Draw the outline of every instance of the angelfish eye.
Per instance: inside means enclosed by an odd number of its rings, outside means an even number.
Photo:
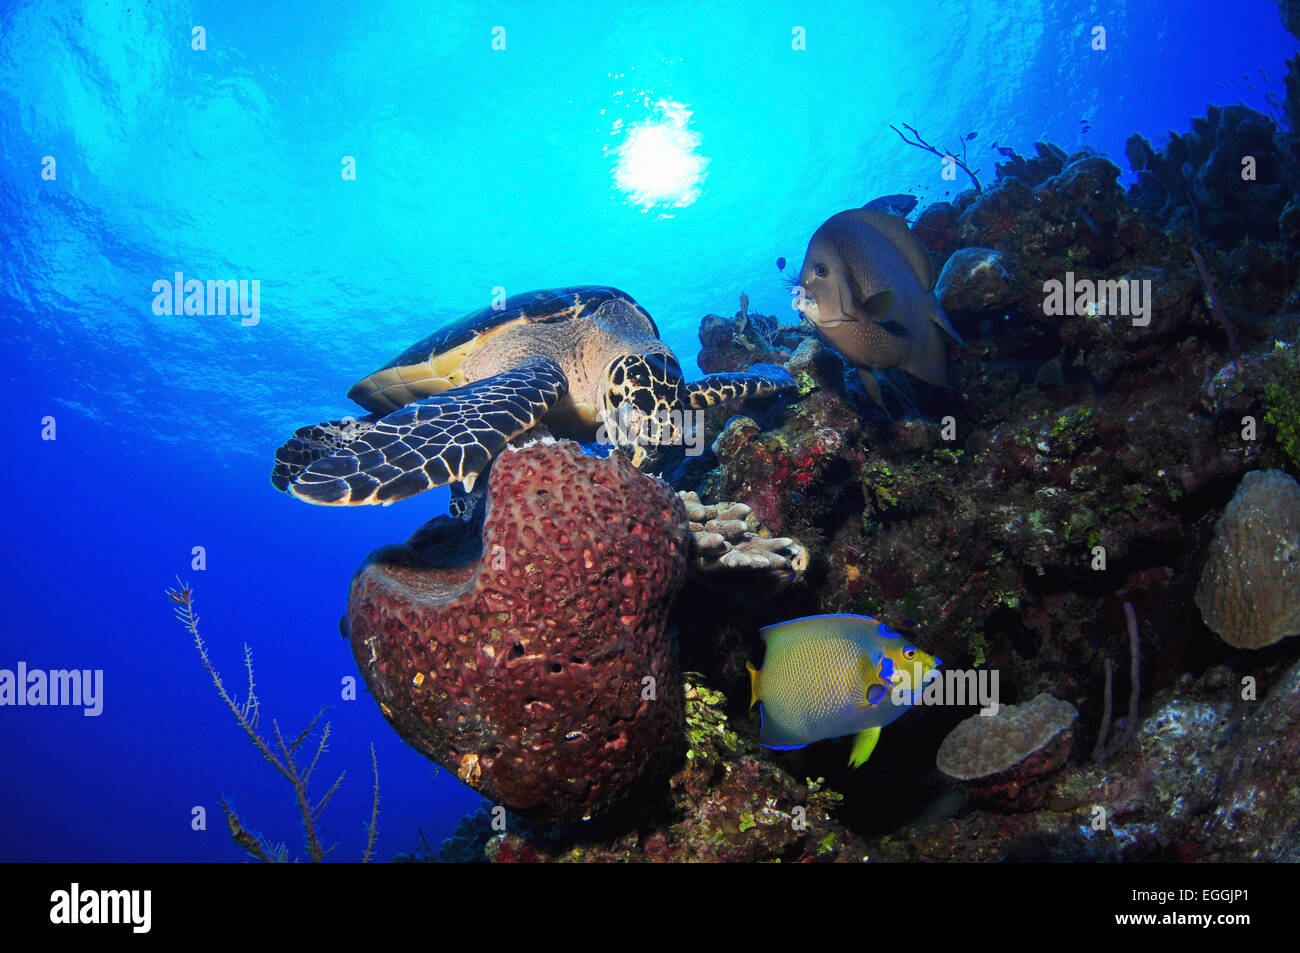
[[[815,274],[819,277],[826,277],[828,273],[827,269],[824,265],[819,263],[815,267]]]
[[[910,646],[903,650],[903,658],[910,660],[914,658],[916,654],[915,648]]]

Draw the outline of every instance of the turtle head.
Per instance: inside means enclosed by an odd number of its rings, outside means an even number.
[[[683,426],[690,423],[686,411],[691,405],[679,363],[671,353],[652,352],[622,355],[612,360],[604,369],[600,392],[600,415],[603,431],[609,442],[630,452],[634,466],[640,467],[657,456],[656,448],[684,442]]]

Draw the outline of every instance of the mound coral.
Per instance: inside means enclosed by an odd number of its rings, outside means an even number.
[[[1012,810],[1029,810],[1041,805],[1048,793],[1047,779],[1064,765],[1069,756],[1073,740],[1073,727],[1078,713],[1074,706],[1045,693],[1041,693],[1027,704],[1002,706],[994,716],[975,715],[961,722],[945,739],[937,752],[936,763],[942,774],[962,783],[972,797],[999,809]]]
[[[1247,473],[1218,521],[1195,599],[1205,623],[1227,643],[1238,648],[1262,648],[1290,635],[1300,634],[1300,483],[1279,469]]]
[[[683,753],[685,733],[681,687],[666,629],[666,616],[685,574],[688,539],[684,505],[664,483],[639,473],[619,454],[603,459],[583,455],[576,444],[548,440],[506,452],[495,464],[486,503],[473,524],[439,517],[418,530],[407,543],[375,551],[354,576],[344,628],[366,681],[388,720],[406,741],[491,799],[525,816],[570,821],[608,811],[631,794],[667,777]]]

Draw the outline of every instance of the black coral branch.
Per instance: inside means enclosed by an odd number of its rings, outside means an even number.
[[[331,728],[328,721],[321,727],[315,750],[305,768],[299,764],[298,751],[312,737],[325,713],[324,707],[291,742],[287,742],[277,721],[272,719],[275,747],[258,731],[260,702],[256,693],[251,648],[244,644],[244,662],[248,679],[246,696],[241,703],[226,687],[214,665],[199,630],[199,618],[195,612],[193,590],[178,581],[177,588],[165,590],[177,618],[192,637],[203,665],[223,701],[259,752],[292,786],[303,826],[307,852],[312,862],[322,862],[338,845],[324,848],[320,841],[317,822],[344,779],[346,772],[341,772],[324,794],[313,804],[308,792],[308,785],[321,757],[327,751]],[[220,801],[233,841],[254,859],[264,862],[283,862],[289,860],[285,845],[272,845],[249,829],[224,798]],[[376,836],[379,798],[377,761],[372,743],[371,750],[375,781],[364,861],[371,859]]]

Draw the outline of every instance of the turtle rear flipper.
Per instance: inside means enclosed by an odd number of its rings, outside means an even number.
[[[687,386],[692,408],[698,409],[740,399],[766,396],[795,386],[794,378],[784,368],[770,364],[757,364],[746,373],[722,373],[709,375],[698,381],[689,382]]]
[[[512,438],[531,428],[568,392],[568,381],[562,369],[550,359],[539,358],[461,388],[411,403],[380,419],[329,454],[309,463],[289,485],[289,492],[306,502],[340,505],[387,504],[448,483],[460,482],[471,492],[476,479]]]

